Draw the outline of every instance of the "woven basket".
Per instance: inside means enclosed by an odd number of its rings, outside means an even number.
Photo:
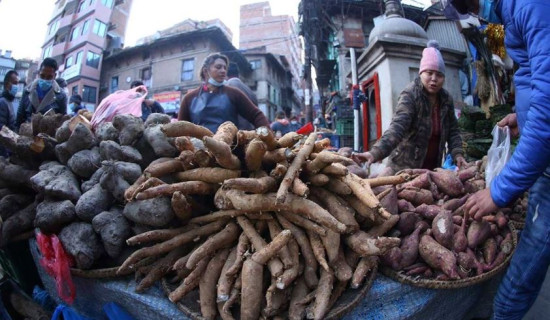
[[[357,289],[347,289],[335,303],[324,319],[339,319],[352,310],[365,296],[368,291],[371,287],[377,273],[377,266],[375,266],[366,277],[362,286]],[[194,320],[203,320],[205,319],[201,316],[199,300],[199,292],[196,288],[188,294],[181,300],[176,303],[177,307],[188,317]],[[166,294],[169,295],[177,286],[167,282],[165,278],[162,278],[162,286]]]
[[[418,287],[437,289],[451,289],[467,287],[483,282],[491,278],[507,267],[508,264],[514,252],[517,245],[517,231],[513,225],[508,224],[512,234],[513,251],[506,257],[503,263],[488,272],[482,274],[477,276],[456,280],[442,280],[426,279],[419,276],[408,276],[400,271],[396,271],[390,268],[391,267],[381,266],[380,269],[381,273],[388,277],[401,283],[407,284]]]

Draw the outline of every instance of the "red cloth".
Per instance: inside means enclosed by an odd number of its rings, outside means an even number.
[[[440,162],[438,158],[439,154],[439,147],[441,131],[440,111],[439,104],[435,104],[432,109],[432,132],[428,143],[428,147],[425,159],[422,168],[432,170],[436,168],[441,166]]]

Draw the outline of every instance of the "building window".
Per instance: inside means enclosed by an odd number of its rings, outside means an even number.
[[[65,67],[66,69],[72,66],[73,64],[73,56],[71,56],[67,58],[65,63]]]
[[[108,26],[104,23],[96,19],[93,28],[93,33],[96,34],[101,37],[104,37],[106,33],[107,27]]]
[[[83,51],[79,51],[76,56],[76,59],[75,64],[77,65],[81,65],[83,56]]]
[[[82,96],[82,100],[85,102],[92,103],[96,104],[96,94],[97,88],[95,87],[84,85],[83,88]]]
[[[185,59],[187,60],[183,60],[182,66],[181,81],[186,81],[193,80],[194,66],[194,59]]]
[[[83,23],[82,32],[81,34],[83,35],[87,34],[87,33],[89,29],[89,20],[87,20]]]
[[[78,37],[80,33],[80,27],[75,27],[72,31],[70,38],[70,41],[72,41]]]
[[[94,2],[94,0],[85,0],[81,2],[78,9],[78,12],[80,12],[86,9],[91,6]]]
[[[253,70],[255,70],[261,68],[261,60],[252,60],[251,62],[250,60],[250,65]]]
[[[53,46],[51,46],[47,47],[44,51],[43,58],[51,57],[52,47]]]
[[[112,93],[118,90],[118,80],[119,80],[118,76],[115,76],[111,78],[110,91],[110,93]]]
[[[91,51],[88,51],[87,56],[86,65],[97,69],[99,66],[100,59],[100,55]]]
[[[78,85],[76,85],[72,87],[72,95],[77,95],[78,93]]]
[[[101,1],[103,5],[109,8],[112,8],[113,2],[113,0],[103,0]]]
[[[148,68],[141,69],[140,73],[141,79],[146,87],[152,87],[152,71],[150,67],[146,67]]]
[[[55,33],[58,29],[59,24],[59,20],[56,20],[55,22],[51,24],[50,29],[48,34],[51,35]]]

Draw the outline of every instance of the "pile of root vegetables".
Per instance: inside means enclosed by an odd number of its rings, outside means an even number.
[[[316,133],[304,137],[292,132],[276,140],[268,128],[263,127],[253,131],[240,131],[230,122],[223,123],[216,132],[183,121],[162,125],[161,130],[172,139],[181,154],[172,159],[150,165],[125,193],[126,207],[140,207],[144,201],[169,201],[181,226],[155,229],[129,238],[126,242],[131,246],[141,246],[118,269],[119,273],[135,272],[139,281],[136,290],[144,290],[163,277],[174,287],[169,296],[170,301],[178,302],[192,291],[199,289],[201,315],[212,320],[219,315],[224,319],[256,319],[261,316],[322,319],[345,290],[360,287],[365,278],[377,265],[379,256],[400,243],[399,238],[383,237],[396,219],[383,208],[368,181],[350,173],[347,167],[357,166],[348,158],[326,150],[328,140],[316,141]],[[405,175],[393,179],[407,180]]]
[[[407,276],[412,276],[421,279],[452,280],[466,279],[484,274],[500,266],[511,254],[514,248],[512,234],[508,226],[509,215],[513,211],[507,208],[486,216],[477,221],[469,217],[463,206],[471,194],[485,188],[483,161],[478,161],[457,172],[440,169],[433,171],[417,169],[403,171],[414,177],[411,181],[398,185],[396,189],[398,209],[400,219],[389,233],[402,239],[400,246],[390,249],[381,259],[382,264]]]

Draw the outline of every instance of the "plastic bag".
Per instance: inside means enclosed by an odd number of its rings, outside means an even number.
[[[139,86],[128,90],[120,90],[113,93],[103,99],[93,114],[91,121],[91,123],[94,130],[102,123],[111,121],[118,114],[131,114],[137,117],[142,117],[141,105],[147,95],[147,90],[145,86]]]
[[[68,304],[73,304],[76,294],[75,288],[71,276],[69,266],[75,263],[70,256],[65,251],[61,243],[56,235],[45,235],[39,232],[36,234],[37,244],[42,256],[40,263],[46,272],[55,279],[57,292],[60,298]]]
[[[51,320],[93,320],[89,318],[81,315],[71,308],[63,304],[59,304],[61,305],[58,305],[53,314]]]
[[[442,166],[442,168],[448,170],[456,171],[458,170],[457,166],[453,164],[453,160],[451,154],[448,154]]]
[[[488,152],[488,160],[487,165],[485,171],[485,176],[486,186],[489,187],[493,179],[498,175],[509,159],[511,154],[510,133],[508,126],[503,127],[495,126],[492,132],[493,140],[492,144]]]

